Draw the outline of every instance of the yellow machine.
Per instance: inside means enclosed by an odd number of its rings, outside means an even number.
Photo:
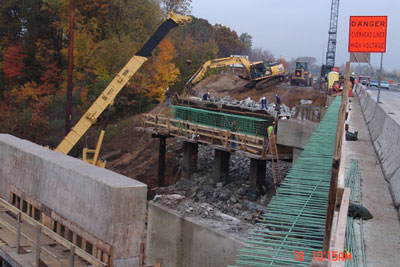
[[[309,71],[309,66],[308,62],[302,61],[297,61],[296,63],[296,67],[294,72],[291,76],[290,83],[293,86],[300,85],[307,86],[311,86],[312,82],[312,76],[310,72]]]
[[[200,81],[204,76],[209,69],[210,69],[228,66],[235,64],[239,64],[244,67],[249,76],[245,77],[239,76],[242,78],[252,80],[244,87],[252,88],[255,86],[258,90],[268,86],[284,81],[287,75],[285,69],[283,65],[279,63],[266,63],[262,61],[255,62],[251,62],[243,57],[228,57],[224,58],[220,58],[212,60],[205,62],[187,82],[184,87],[190,88],[194,84]]]
[[[330,90],[334,88],[335,84],[339,84],[339,73],[335,71],[331,71],[330,73],[329,71],[328,78],[328,90]]]
[[[161,24],[157,30],[137,53],[129,61],[116,76],[77,123],[65,137],[55,150],[64,154],[68,154],[71,150],[102,113],[105,109],[111,105],[118,94],[131,78],[148,58],[154,49],[168,33],[173,28],[179,25],[183,25],[187,22],[191,22],[192,18],[188,16],[178,15],[171,12],[168,15],[168,19]],[[84,149],[82,159],[87,162],[101,167],[105,167],[105,162],[99,159],[99,155],[105,131],[106,123],[101,132],[95,149]]]

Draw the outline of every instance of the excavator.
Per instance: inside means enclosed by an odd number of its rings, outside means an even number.
[[[106,108],[108,108],[106,121],[100,133],[97,144],[95,149],[84,148],[82,158],[86,162],[101,167],[105,167],[105,162],[99,156],[109,115],[111,105],[118,94],[143,64],[151,56],[152,52],[172,28],[192,22],[192,18],[189,16],[180,15],[170,12],[167,19],[159,27],[156,31],[144,45],[128,62],[114,78],[101,94],[65,137],[55,150],[67,155],[80,139],[86,132],[96,121]]]
[[[209,69],[218,68],[228,66],[235,64],[239,64],[243,66],[248,74],[248,76],[238,76],[241,78],[246,79],[251,81],[244,86],[247,88],[251,88],[255,87],[260,90],[263,88],[285,81],[287,76],[285,69],[283,65],[279,63],[268,63],[261,61],[251,62],[244,57],[224,57],[226,58],[221,58],[210,60],[204,63],[186,83],[185,86],[188,92],[193,85],[201,80]]]

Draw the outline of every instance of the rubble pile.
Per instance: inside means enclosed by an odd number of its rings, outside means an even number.
[[[254,111],[263,110],[262,106],[260,101],[257,102],[248,97],[242,100],[234,100],[229,96],[225,96],[221,98],[217,96],[210,95],[210,100],[208,101],[218,104],[226,105],[227,106],[234,107],[238,106],[244,109],[254,112]],[[280,107],[280,113],[285,116],[292,117],[295,113],[295,106],[291,109],[283,103]],[[271,102],[270,102],[265,110],[267,111],[267,113],[275,117],[277,116],[276,104]],[[310,100],[302,100],[301,104],[305,103],[310,104],[313,102]],[[196,97],[199,101],[201,99]]]
[[[198,155],[198,172],[192,175],[190,180],[181,179],[178,183],[169,187],[159,189],[154,201],[167,206],[185,216],[212,220],[218,222],[228,223],[229,232],[239,232],[244,231],[249,227],[244,224],[252,225],[256,223],[258,217],[263,211],[274,191],[270,162],[267,163],[266,183],[266,187],[267,194],[259,198],[256,202],[250,201],[249,196],[249,180],[248,182],[250,160],[243,156],[232,154],[231,159],[229,176],[230,180],[228,183],[223,182],[215,183],[213,179],[214,162],[213,149],[208,146],[199,146]],[[281,161],[282,175],[285,176],[292,163]],[[181,154],[176,157],[179,162],[183,159]]]

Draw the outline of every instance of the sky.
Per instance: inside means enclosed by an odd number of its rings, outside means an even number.
[[[193,0],[191,15],[206,19],[212,24],[222,24],[241,34],[247,31],[253,38],[253,47],[260,47],[270,51],[277,57],[281,56],[287,60],[303,56],[311,56],[316,58],[318,63],[325,63],[331,7],[331,0],[282,0],[278,1],[264,0]],[[348,46],[349,24],[350,16],[388,16],[386,52],[383,56],[383,68],[388,71],[400,70],[400,31],[400,0],[340,0],[339,5],[339,14],[335,66],[342,66],[349,60]],[[371,58],[371,64],[375,67],[380,67],[380,53],[372,53]]]

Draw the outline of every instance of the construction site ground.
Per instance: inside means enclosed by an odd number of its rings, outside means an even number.
[[[186,216],[196,217],[209,225],[214,220],[216,229],[223,230],[236,236],[244,238],[243,234],[247,232],[248,226],[254,224],[257,216],[262,208],[257,205],[264,205],[268,202],[274,187],[264,188],[269,193],[263,198],[258,199],[257,203],[249,201],[248,194],[249,158],[231,155],[230,175],[232,182],[227,184],[223,183],[213,184],[214,152],[212,148],[205,146],[199,146],[198,172],[194,176],[192,181],[181,181],[177,184],[181,176],[182,142],[173,138],[167,138],[165,181],[166,186],[176,185],[169,188],[157,189],[159,140],[152,138],[148,132],[141,131],[136,127],[142,127],[144,122],[141,115],[136,115],[109,125],[102,149],[103,156],[107,161],[107,168],[116,172],[146,183],[149,188],[149,197],[153,198],[156,194],[167,195],[157,197],[156,201],[177,210]],[[249,97],[256,102],[264,95],[269,102],[273,102],[275,93],[279,95],[283,104],[291,108],[300,104],[300,100],[312,100],[312,106],[326,106],[326,93],[309,87],[293,87],[287,84],[283,84],[266,88],[262,90],[250,89],[243,87],[248,81],[239,78],[235,72],[229,70],[219,74],[208,77],[196,85],[191,91],[191,95],[200,97],[205,91],[209,91],[211,95],[221,97],[230,96],[232,100],[242,100]],[[166,103],[160,103],[149,113],[157,113],[168,114],[168,108]],[[284,174],[290,167],[292,162],[282,162]],[[267,181],[272,179],[271,167],[267,165]],[[91,132],[94,140],[96,131]]]

